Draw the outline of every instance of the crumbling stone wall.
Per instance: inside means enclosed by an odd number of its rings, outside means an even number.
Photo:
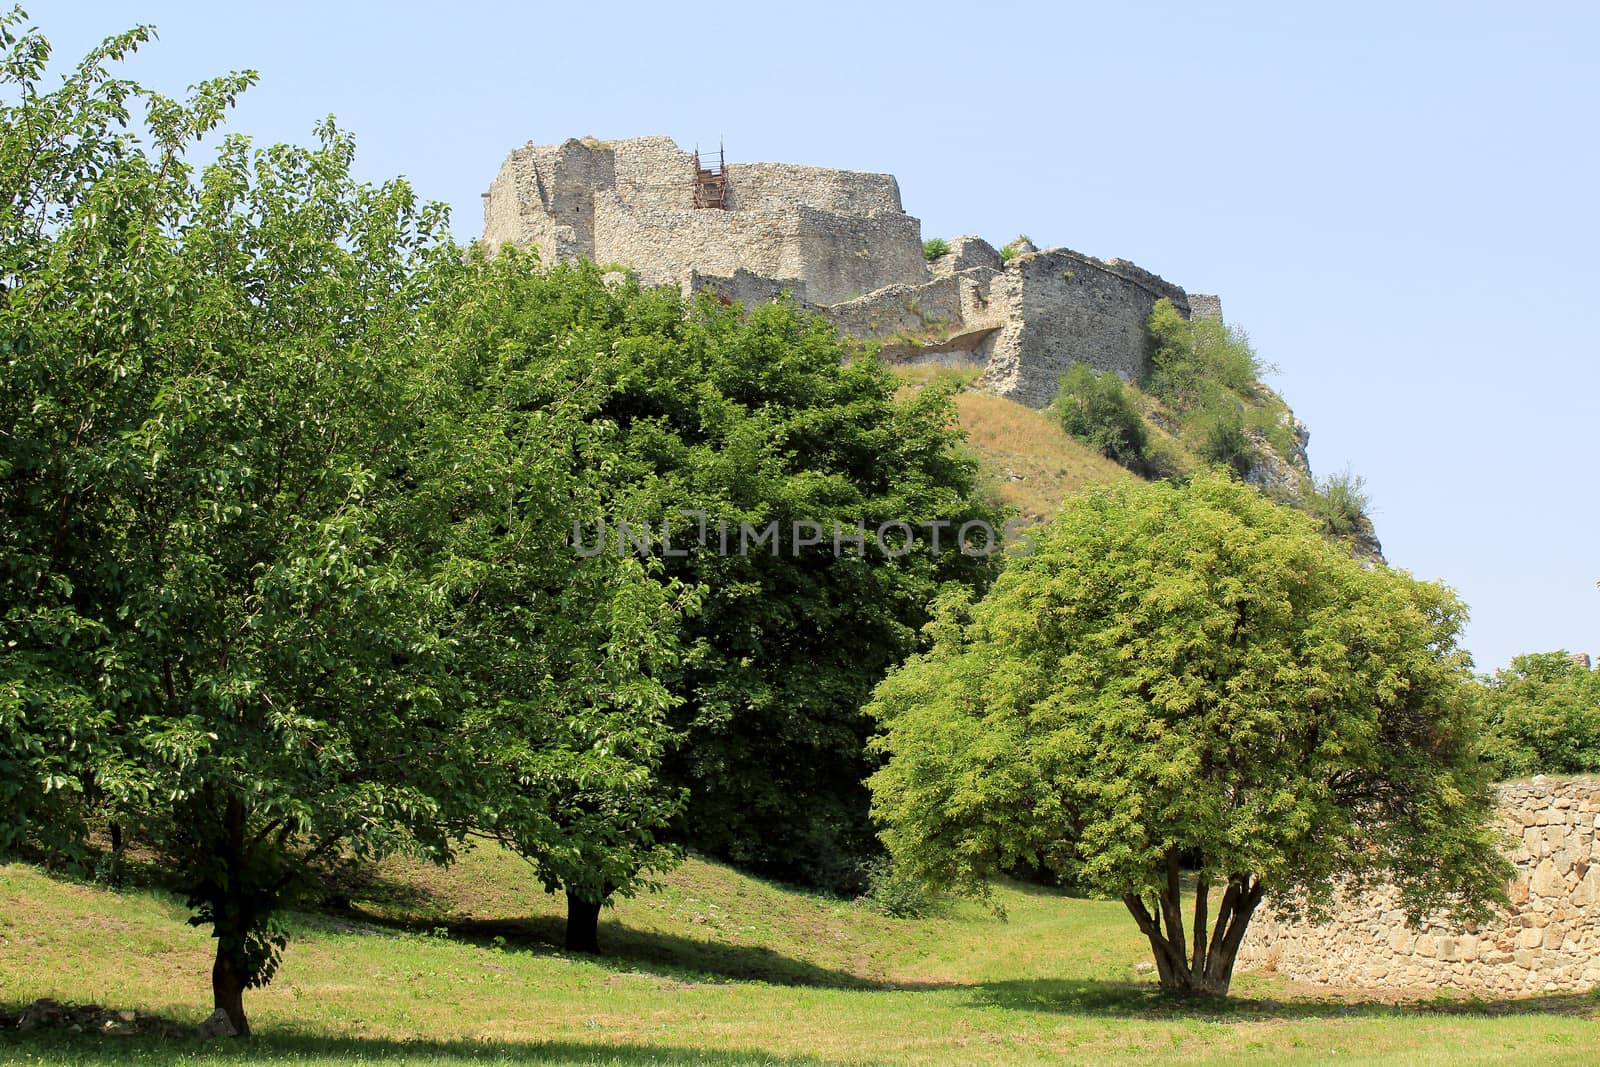
[[[1009,302],[994,299],[993,286],[1006,283],[1001,271],[988,267],[973,267],[957,273],[940,273],[933,281],[913,286],[890,286],[854,300],[821,309],[846,336],[879,341],[884,358],[906,362],[925,362],[921,357],[939,355],[939,362],[954,365],[983,365],[992,355],[993,339],[1005,325]]]
[[[806,304],[804,283],[796,279],[777,279],[764,277],[739,267],[731,276],[718,276],[691,270],[684,281],[684,295],[688,296],[707,289],[720,299],[729,303],[737,302],[746,306],[778,300],[787,297],[801,304]]]
[[[1500,787],[1495,821],[1507,838],[1507,855],[1517,870],[1509,889],[1510,905],[1481,928],[1458,927],[1441,918],[1430,918],[1418,930],[1407,927],[1394,889],[1340,900],[1329,922],[1293,925],[1270,913],[1270,897],[1248,929],[1239,957],[1239,966],[1273,971],[1302,981],[1340,985],[1442,988],[1497,995],[1586,990],[1600,985],[1600,857],[1595,846],[1600,827],[1600,782],[1539,780]]]
[[[1219,297],[1213,294],[1192,293],[1187,295],[1191,316],[1195,320],[1211,320],[1219,322],[1222,320],[1222,311]]]
[[[1097,369],[1114,371],[1126,380],[1140,378],[1149,368],[1148,318],[1156,302],[1165,296],[1186,316],[1190,308],[1184,290],[1123,260],[1102,261],[1067,249],[1054,249],[1016,256],[1007,264],[1006,273],[1018,277],[1015,296],[1020,305],[1007,315],[1015,327],[1003,332],[985,371],[984,382],[998,393],[1034,406],[1044,406],[1055,397],[1061,376],[1075,363],[1086,363]]]
[[[1148,369],[1147,319],[1157,299],[1168,298],[1184,313],[1221,318],[1216,297],[1190,297],[1179,287],[1120,259],[1102,261],[1067,249],[1037,250],[1025,242],[1008,262],[981,238],[961,237],[931,266],[924,260],[919,220],[905,213],[894,177],[775,163],[728,164],[729,210],[693,209],[692,156],[666,137],[648,137],[612,142],[570,140],[560,145],[527,145],[511,153],[485,195],[485,240],[492,248],[508,242],[537,247],[548,260],[586,259],[629,267],[643,284],[712,289],[728,300],[767,301],[782,291],[828,315],[844,334],[880,342],[885,358],[981,366],[986,389],[1037,407],[1053,400],[1063,373],[1076,362],[1136,379]]]
[[[950,242],[950,251],[929,264],[936,277],[963,271],[975,267],[985,267],[996,270],[1003,269],[1004,263],[998,251],[988,242],[973,236],[961,236]]]
[[[1048,404],[1056,394],[1061,376],[1074,364],[1083,363],[1133,380],[1148,371],[1149,349],[1147,322],[1156,302],[1165,296],[1185,315],[1190,311],[1189,298],[1182,288],[1122,260],[1103,261],[1063,248],[1017,255],[1001,266],[998,253],[977,238],[958,238],[951,252],[934,263],[934,280],[917,285],[888,288],[824,310],[845,334],[880,340],[890,356],[901,355],[908,338],[920,337],[943,357],[958,349],[984,368],[983,384],[998,394],[1036,407]],[[1210,296],[1206,309],[1220,317],[1220,301]]]
[[[730,210],[694,210],[692,156],[666,137],[650,137],[611,142],[570,140],[560,145],[528,145],[510,154],[484,197],[485,241],[492,248],[506,242],[537,247],[547,259],[620,263],[637,271],[644,285],[681,285],[691,270],[731,279],[740,268],[763,277],[803,282],[808,299],[826,305],[891,285],[924,282],[931,276],[921,251],[920,222],[903,211],[894,177],[776,163],[729,164]]]

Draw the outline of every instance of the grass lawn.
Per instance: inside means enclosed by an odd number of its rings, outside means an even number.
[[[1589,995],[1492,1004],[1432,999],[1387,1004],[1378,996],[1305,997],[1275,978],[1241,975],[1229,1002],[1188,1004],[1166,1001],[1135,969],[1146,949],[1120,905],[1014,886],[999,891],[1007,919],[962,903],[933,918],[905,921],[747,878],[713,864],[693,860],[669,877],[663,890],[623,903],[601,923],[605,960],[574,959],[558,951],[560,905],[537,889],[516,857],[485,847],[448,872],[396,862],[356,895],[351,915],[298,915],[282,969],[270,987],[246,994],[257,1039],[243,1043],[0,1031],[0,1063],[277,1063],[806,1064],[1129,1063],[1171,1058],[1188,1063],[1593,1063],[1600,1055],[1600,1001]],[[52,879],[29,865],[0,866],[0,1002],[12,1011],[40,996],[149,1012],[192,1023],[209,1013],[210,938],[186,924],[182,903],[152,890],[111,891]]]

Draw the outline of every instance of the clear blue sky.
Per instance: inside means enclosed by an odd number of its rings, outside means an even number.
[[[35,2],[28,6],[65,58],[134,21],[155,22],[162,38],[132,67],[137,77],[170,91],[229,68],[262,73],[231,126],[262,141],[307,139],[314,120],[331,112],[359,137],[365,176],[408,175],[424,195],[451,203],[459,237],[477,235],[482,193],[508,150],[527,141],[668,134],[685,146],[727,143],[730,161],[779,160],[894,173],[926,236],[1029,234],[1037,244],[1130,259],[1192,290],[1221,293],[1225,312],[1282,371],[1273,381],[1312,429],[1311,463],[1322,475],[1348,466],[1367,478],[1390,562],[1455,586],[1474,611],[1466,642],[1483,670],[1502,665],[1516,652],[1564,648],[1600,652],[1600,477],[1595,439],[1600,162],[1600,12],[1594,4],[1344,3],[1299,12],[1286,5],[1064,3],[715,3],[357,4],[280,2],[260,7],[146,0]]]

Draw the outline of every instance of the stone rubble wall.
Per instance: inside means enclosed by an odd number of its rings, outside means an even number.
[[[1595,843],[1600,830],[1600,782],[1536,780],[1500,786],[1495,823],[1507,834],[1507,855],[1517,870],[1509,889],[1510,904],[1492,921],[1478,928],[1458,927],[1440,916],[1427,919],[1418,930],[1407,927],[1396,890],[1387,888],[1337,902],[1331,920],[1314,924],[1291,924],[1271,914],[1269,897],[1248,929],[1238,959],[1239,967],[1275,972],[1305,982],[1345,986],[1443,988],[1481,994],[1509,995],[1582,991],[1600,986],[1600,856]]]
[[[783,163],[732,163],[727,166],[732,210],[773,210],[779,207],[808,208],[829,214],[856,217],[904,214],[898,183],[892,175],[867,173]]]
[[[881,341],[887,357],[913,358],[920,354],[967,353],[969,364],[984,367],[983,384],[995,393],[1040,408],[1054,399],[1062,374],[1076,362],[1115,372],[1125,379],[1137,379],[1148,369],[1149,345],[1146,323],[1157,300],[1167,297],[1186,315],[1191,309],[1184,290],[1122,260],[1102,261],[1064,248],[1018,255],[999,268],[999,255],[977,238],[958,238],[949,253],[934,264],[934,280],[922,284],[889,287],[848,302],[823,309],[844,334]],[[1220,302],[1213,297],[1208,307],[1220,316]],[[912,339],[920,339],[926,352],[916,352]],[[968,260],[980,264],[956,269]]]
[[[1215,294],[1206,294],[1192,293],[1187,295],[1192,319],[1197,321],[1201,320],[1222,321],[1221,299]]]
[[[804,282],[794,279],[768,278],[739,267],[731,276],[718,276],[691,270],[683,282],[684,297],[688,297],[703,290],[709,290],[722,301],[731,303],[736,302],[747,306],[779,300],[786,295],[800,305],[806,305],[806,292]]]
[[[963,281],[986,289],[988,278],[949,274],[920,285],[902,285],[887,287],[850,301],[831,306],[825,311],[841,332],[858,338],[879,340],[906,333],[931,333],[946,327],[955,327],[964,321],[962,294]]]
[[[1186,316],[1190,309],[1183,289],[1121,260],[1102,261],[1064,248],[1015,256],[1005,270],[1019,280],[1020,305],[1007,314],[1017,328],[1003,332],[984,374],[984,383],[999,394],[1036,407],[1047,405],[1055,397],[1061,376],[1075,363],[1085,363],[1100,371],[1114,371],[1125,380],[1137,379],[1147,372],[1150,354],[1147,322],[1157,300],[1167,297]]]
[[[1003,269],[1004,263],[998,251],[988,242],[973,236],[963,236],[950,241],[950,251],[929,264],[936,277],[959,272],[976,267],[984,267],[996,270]]]
[[[991,353],[993,339],[1006,323],[1006,304],[991,298],[994,284],[1005,279],[1001,271],[981,265],[955,273],[944,273],[921,285],[887,287],[860,298],[820,309],[847,336],[878,341],[883,358],[904,362],[934,362],[954,366],[985,365]]]
[[[832,304],[893,284],[920,283],[931,276],[921,250],[920,222],[902,211],[897,181],[891,176],[773,163],[728,164],[729,211],[693,208],[692,155],[664,136],[610,142],[570,140],[560,145],[528,145],[511,153],[484,197],[485,241],[492,249],[504,243],[538,247],[545,259],[560,261],[580,258],[632,267],[646,285],[681,285],[691,270],[730,279],[740,269],[771,278],[802,281],[813,301]]]

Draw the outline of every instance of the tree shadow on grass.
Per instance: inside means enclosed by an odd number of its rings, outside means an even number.
[[[615,970],[648,971],[700,982],[751,981],[777,985],[859,990],[882,990],[902,987],[791,957],[760,946],[696,939],[677,935],[633,929],[610,919],[600,922],[601,955],[594,961]],[[354,910],[351,916],[374,925],[413,932],[442,932],[453,939],[481,946],[544,954],[564,954],[565,922],[558,917],[542,916],[494,920],[450,919],[433,922],[386,919]]]
[[[402,1040],[328,1036],[267,1028],[249,1041],[202,1041],[196,1038],[121,1037],[51,1031],[0,1031],[0,1062],[41,1062],[64,1065],[139,1064],[271,1063],[337,1062],[447,1064],[572,1064],[619,1065],[648,1064],[705,1067],[763,1064],[775,1067],[829,1067],[830,1061],[804,1056],[782,1056],[758,1049],[735,1049],[596,1041],[536,1041]]]
[[[1245,993],[1221,997],[1184,997],[1162,993],[1153,983],[1107,981],[1034,979],[983,983],[972,987],[971,1005],[1068,1015],[1137,1018],[1149,1020],[1201,1019],[1212,1022],[1227,1023],[1361,1017],[1397,1018],[1448,1015],[1555,1015],[1589,1017],[1600,1013],[1600,992],[1543,994],[1520,998],[1437,997],[1430,999],[1388,1001],[1347,997],[1276,998]]]

